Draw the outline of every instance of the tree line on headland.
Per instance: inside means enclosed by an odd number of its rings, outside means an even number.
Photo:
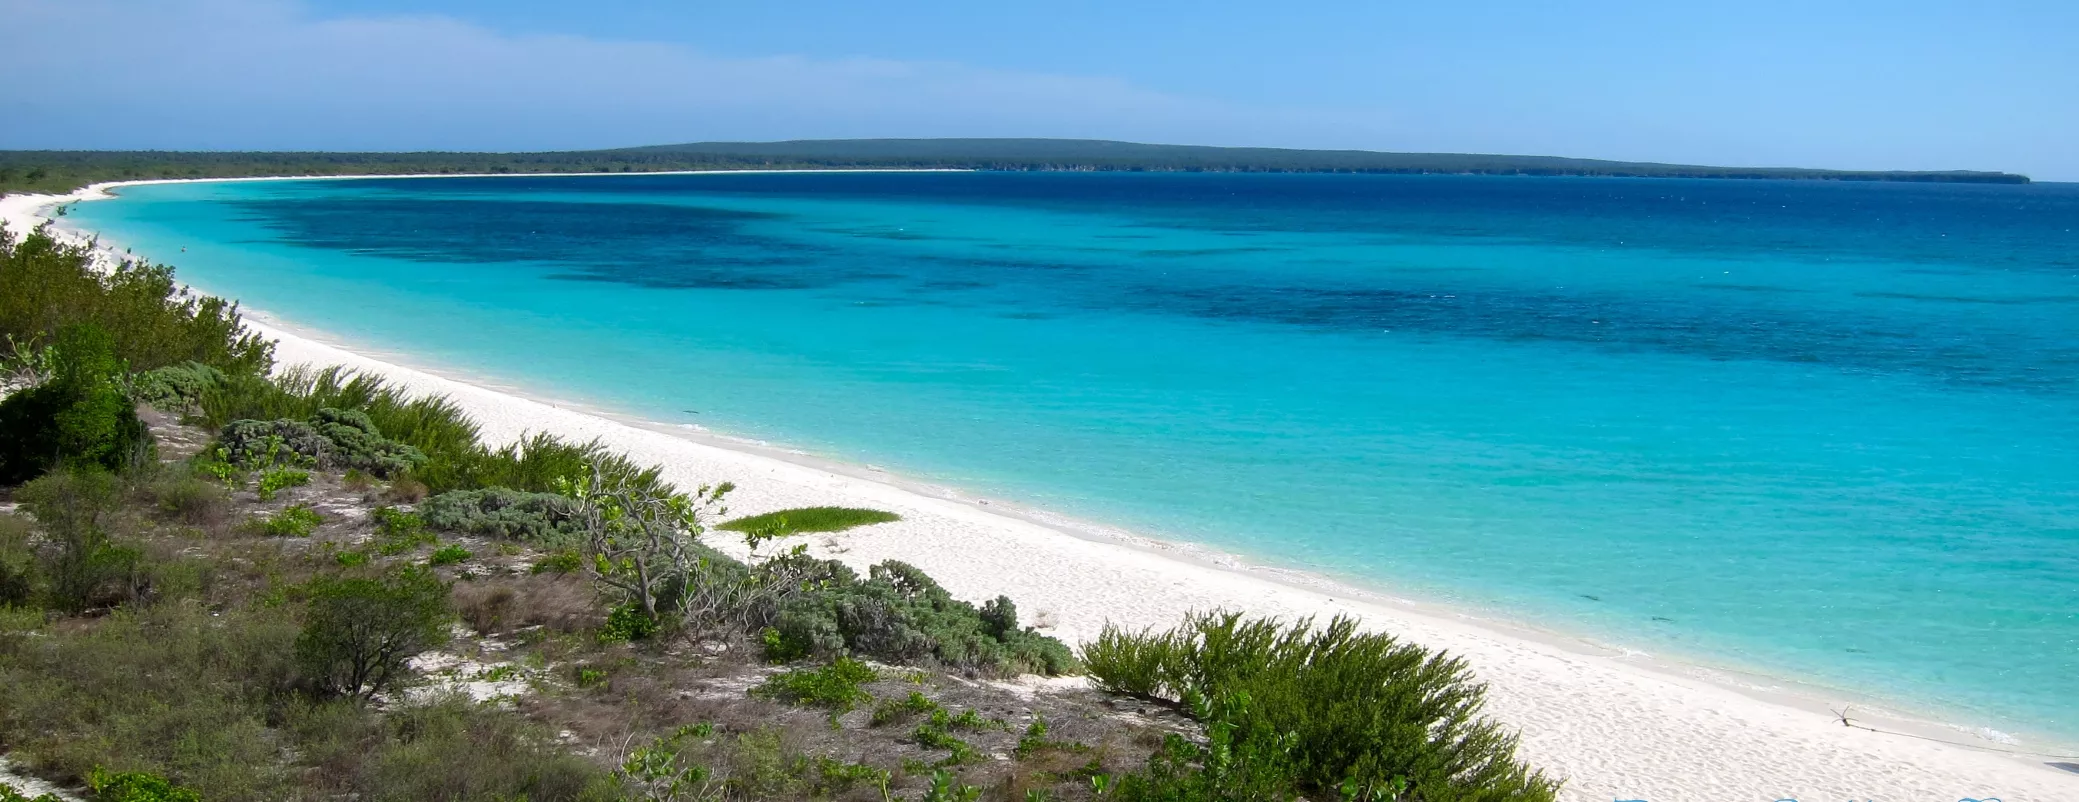
[[[1886,181],[1977,183],[2029,183],[2027,176],[1987,171],[1861,171],[1790,168],[1719,167],[1535,156],[1159,145],[1099,140],[1037,139],[859,139],[768,142],[714,142],[599,150],[519,153],[438,152],[0,151],[0,192],[65,192],[102,181],[233,177],[438,174],[609,173],[744,169],[963,169],[1011,171],[1240,172],[1439,174]]]

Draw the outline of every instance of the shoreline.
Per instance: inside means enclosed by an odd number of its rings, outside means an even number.
[[[1778,679],[1624,652],[1581,638],[1345,585],[1325,576],[1257,565],[1208,550],[972,497],[946,488],[771,445],[617,414],[591,405],[551,399],[494,381],[347,344],[250,310],[248,325],[278,342],[278,363],[344,364],[389,378],[415,392],[446,394],[482,425],[485,442],[505,443],[530,430],[581,440],[598,439],[640,461],[664,464],[667,478],[684,486],[727,479],[738,483],[731,514],[843,502],[897,511],[905,520],[811,540],[813,551],[858,565],[888,559],[907,560],[930,572],[958,596],[973,599],[1005,593],[1072,645],[1108,620],[1132,627],[1172,625],[1185,610],[1223,607],[1282,617],[1349,615],[1422,644],[1464,656],[1490,688],[1489,714],[1523,733],[1522,757],[1567,782],[1564,799],[1757,799],[1846,797],[1932,799],[1997,796],[2011,801],[2079,796],[2079,776],[2047,767],[2052,757],[2021,757],[1980,750],[2028,748],[1980,738],[1948,725],[1873,714],[1870,720],[1898,735],[1843,728],[1827,710],[1826,688],[1761,688]],[[112,196],[109,188],[170,180],[100,183],[65,196],[12,196],[0,201],[0,220],[24,229],[52,205]],[[1942,745],[1925,738],[1982,743],[1982,747]],[[344,180],[350,176],[230,180]]]

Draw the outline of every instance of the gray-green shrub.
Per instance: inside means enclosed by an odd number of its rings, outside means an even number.
[[[190,361],[158,368],[139,374],[132,380],[132,396],[134,400],[168,412],[188,412],[197,408],[203,396],[226,381],[226,375],[216,368],[200,362]]]
[[[556,494],[523,492],[500,487],[492,487],[479,490],[455,490],[432,497],[420,506],[419,512],[429,526],[444,530],[524,542],[552,549],[572,548],[581,545],[584,539],[579,523],[570,515],[568,500]]]
[[[924,572],[906,563],[890,561],[873,566],[864,582],[839,563],[824,563],[822,575],[808,578],[814,587],[781,603],[770,642],[780,651],[814,655],[857,654],[899,663],[930,661],[955,669],[997,675],[1022,673],[1063,674],[1079,670],[1073,654],[1059,641],[1018,625],[1014,606],[1002,596],[984,606],[988,616],[969,603],[955,599]]]

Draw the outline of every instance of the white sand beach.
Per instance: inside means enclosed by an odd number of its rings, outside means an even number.
[[[250,310],[256,330],[278,340],[278,363],[339,364],[384,376],[415,391],[446,395],[481,423],[486,440],[504,443],[531,431],[602,442],[643,462],[664,465],[666,477],[682,486],[733,481],[732,515],[816,505],[867,506],[899,513],[903,520],[812,539],[812,550],[860,566],[889,558],[910,562],[928,571],[956,595],[976,601],[1002,593],[1014,598],[1025,618],[1072,644],[1095,634],[1107,621],[1133,627],[1169,626],[1188,611],[1223,608],[1284,617],[1350,615],[1415,642],[1465,657],[1491,688],[1490,714],[1521,732],[1524,758],[1566,781],[1563,800],[1885,800],[2045,802],[2079,799],[2079,775],[2049,766],[2058,756],[2004,753],[2045,749],[1982,738],[1961,729],[1855,713],[1857,720],[1896,734],[1844,727],[1827,708],[1842,702],[1808,691],[1762,689],[1765,682],[1625,652],[1573,638],[1335,585],[1325,580],[1249,566],[1192,548],[1151,541],[926,487],[866,468],[844,466],[691,430],[623,419],[569,403],[525,397],[483,381],[458,379],[460,369],[370,352]],[[0,218],[16,233],[34,226],[55,202],[106,197],[106,184],[66,196],[19,196],[0,199]]]

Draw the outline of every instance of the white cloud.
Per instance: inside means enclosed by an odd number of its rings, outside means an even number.
[[[1360,144],[1385,128],[1377,116],[1242,107],[1151,91],[1112,78],[994,70],[961,64],[801,57],[724,58],[674,44],[508,34],[436,15],[317,19],[292,0],[0,0],[0,106],[20,112],[0,130],[0,147],[361,148],[552,149],[710,140],[878,136],[1054,136],[1196,141],[1212,130],[1226,143]]]

